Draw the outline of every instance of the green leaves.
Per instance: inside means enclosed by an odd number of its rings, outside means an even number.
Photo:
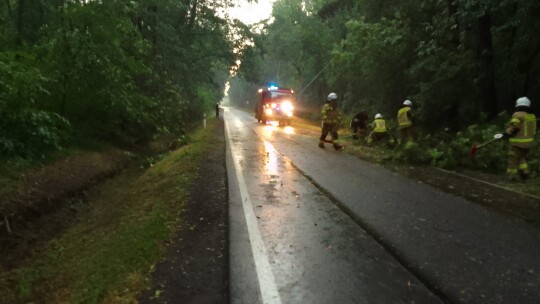
[[[12,9],[20,14],[7,15],[0,13],[1,36],[0,61],[0,113],[4,119],[0,122],[0,154],[23,155],[30,157],[80,138],[84,138],[128,144],[138,144],[146,142],[159,132],[182,132],[184,127],[207,111],[222,97],[225,79],[214,77],[218,72],[225,73],[235,62],[234,45],[229,38],[237,27],[217,15],[217,8],[228,6],[227,1],[203,1],[178,3],[170,0],[145,0],[141,1],[114,1],[66,2],[61,6],[46,2],[20,2]],[[12,16],[22,16],[25,22],[17,22]]]
[[[34,55],[24,52],[5,52],[0,54],[0,117],[0,154],[9,155],[22,155],[26,157],[40,157],[43,151],[54,149],[59,149],[62,138],[69,127],[69,123],[58,114],[45,110],[40,98],[42,96],[49,96],[50,92],[44,88],[49,81],[35,66]]]

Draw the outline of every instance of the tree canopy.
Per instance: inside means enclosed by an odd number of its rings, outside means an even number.
[[[225,18],[219,11],[231,5],[229,0],[210,1],[206,0],[123,0],[101,1],[67,0],[5,0],[0,5],[0,147],[0,155],[20,155],[31,158],[40,157],[48,151],[85,140],[107,141],[131,144],[145,143],[159,133],[168,132],[181,133],[189,123],[198,118],[222,97],[227,71],[236,63],[235,40],[230,38],[241,25]]]
[[[374,114],[379,112],[392,117],[405,99],[413,100],[419,122],[427,129],[449,128],[458,130],[472,123],[478,123],[495,118],[500,112],[512,109],[516,98],[527,95],[533,102],[533,109],[540,109],[540,41],[534,39],[540,32],[540,21],[534,17],[540,11],[540,2],[531,0],[427,0],[417,1],[387,0],[383,1],[367,0],[317,0],[313,1],[281,0],[274,3],[273,19],[254,40],[255,44],[243,53],[242,61],[250,64],[241,65],[236,83],[247,82],[260,85],[272,80],[296,89],[302,106],[317,109],[329,92],[334,91],[341,97],[342,105],[351,115],[362,109]]]

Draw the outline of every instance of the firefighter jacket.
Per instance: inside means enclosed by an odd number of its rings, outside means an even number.
[[[401,108],[398,112],[397,116],[398,126],[399,129],[406,128],[412,126],[411,113],[411,107],[406,106],[406,107]]]
[[[321,112],[321,114],[323,123],[336,125],[340,123],[342,118],[342,116],[341,112],[337,107],[333,107],[331,104],[327,103],[322,107]]]
[[[506,134],[510,136],[509,141],[510,145],[513,146],[526,149],[530,149],[532,145],[536,132],[536,119],[535,115],[522,111],[518,111],[513,114],[511,119],[506,130]]]
[[[376,133],[386,133],[387,131],[385,120],[381,118],[378,118],[377,120],[376,118],[372,124],[373,131]]]
[[[355,131],[358,129],[359,129],[363,130],[367,128],[368,120],[369,120],[367,112],[363,111],[365,112],[361,112],[355,115],[351,121],[350,126],[353,131]]]

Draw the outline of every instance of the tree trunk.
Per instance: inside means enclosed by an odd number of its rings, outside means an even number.
[[[20,0],[19,3],[18,11],[17,30],[17,34],[16,43],[19,47],[22,43],[22,36],[23,22],[23,18],[25,6],[25,0]]]
[[[188,8],[189,8],[191,4],[189,0],[183,0],[181,1],[183,5],[183,6],[180,12],[178,20],[176,27],[178,30],[180,27],[185,25],[185,21],[187,17],[188,12]]]
[[[521,95],[523,96],[527,96],[529,92],[530,86],[531,76],[531,72],[533,68],[533,63],[535,59],[540,53],[540,43],[533,51],[526,62],[524,62],[521,66],[525,69],[524,74],[526,74],[526,77],[524,82],[522,91]]]
[[[13,14],[10,2],[10,0],[5,0],[8,11],[10,17],[13,17]]]
[[[154,59],[157,53],[157,34],[158,28],[157,30],[158,24],[158,19],[157,12],[158,14],[158,9],[157,5],[155,5],[148,7],[148,11],[152,13],[153,17],[152,20],[151,31],[150,35],[151,35],[152,52],[152,56]]]
[[[492,26],[490,13],[485,11],[485,14],[478,18],[478,54],[483,64],[485,70],[484,79],[482,86],[483,96],[483,104],[482,109],[487,115],[488,119],[495,117],[498,112],[498,105],[496,93],[495,79],[494,66],[493,47],[491,29]]]
[[[455,23],[456,27],[452,32],[452,42],[457,48],[460,44],[460,27],[459,20],[458,16],[459,6],[458,0],[447,0],[447,1],[448,12],[449,18],[453,19],[454,23]]]
[[[4,220],[5,226],[8,233],[9,234],[13,233],[12,232],[11,226],[10,226],[8,217],[4,215],[3,219],[4,217]]]
[[[194,0],[191,7],[190,12],[190,16],[188,25],[189,29],[193,29],[194,27],[196,16],[197,10],[198,0]]]

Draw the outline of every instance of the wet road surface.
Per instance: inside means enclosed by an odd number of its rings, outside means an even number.
[[[293,127],[280,128],[270,125],[263,126],[247,113],[227,108],[225,114],[227,143],[227,166],[229,182],[230,298],[233,303],[540,303],[540,229],[490,211],[465,200],[439,191],[343,153],[334,151],[329,144],[325,150],[317,148],[317,138]]]

